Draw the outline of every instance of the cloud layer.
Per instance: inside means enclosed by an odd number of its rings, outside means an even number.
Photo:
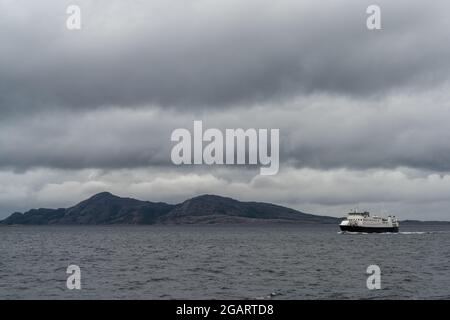
[[[56,108],[93,108],[106,105],[135,106],[153,104],[182,109],[199,107],[209,109],[256,101],[278,101],[299,93],[331,93],[362,96],[381,94],[406,87],[419,88],[430,86],[448,78],[450,65],[448,40],[450,32],[447,1],[440,0],[425,4],[421,1],[377,1],[382,8],[383,30],[371,33],[366,27],[366,8],[372,2],[351,0],[325,2],[282,0],[277,2],[252,0],[248,1],[168,1],[158,0],[129,2],[104,0],[100,1],[77,1],[82,13],[82,30],[77,32],[65,30],[66,8],[71,1],[2,1],[0,13],[0,39],[3,45],[0,56],[1,109],[10,111],[27,109]]]
[[[450,131],[446,120],[450,118],[450,4],[445,0],[429,2],[404,0],[376,2],[382,9],[382,30],[370,31],[366,28],[366,9],[373,1],[348,0],[338,1],[182,0],[122,1],[116,0],[76,1],[82,12],[82,30],[69,32],[65,27],[66,7],[74,1],[54,1],[0,0],[0,216],[38,206],[68,206],[96,192],[106,190],[143,199],[175,202],[199,193],[218,193],[246,200],[272,201],[308,211],[339,216],[357,203],[378,211],[382,203],[405,218],[418,217],[426,211],[429,218],[449,219],[450,201],[447,196],[450,167]],[[177,128],[192,128],[193,120],[202,120],[206,128],[280,128],[280,174],[274,177],[259,177],[254,167],[174,167],[170,160],[170,133]]]
[[[441,219],[447,216],[449,204],[448,191],[450,187],[450,175],[426,174],[422,172],[405,168],[394,170],[357,170],[339,169],[326,171],[311,169],[300,169],[286,168],[277,175],[272,177],[244,174],[236,168],[215,168],[211,170],[186,170],[173,168],[162,172],[157,169],[147,169],[91,170],[64,171],[53,169],[36,169],[21,173],[15,173],[0,171],[0,179],[9,181],[8,185],[0,185],[0,216],[10,213],[12,208],[16,210],[26,210],[31,207],[68,207],[98,192],[106,190],[122,196],[130,196],[145,200],[162,201],[177,203],[195,195],[210,193],[233,197],[243,200],[272,202],[310,212],[341,217],[349,210],[358,206],[379,212],[385,210],[398,215],[403,219],[409,218],[424,219]]]
[[[390,95],[382,99],[368,100],[322,95],[293,99],[284,104],[268,104],[230,110],[216,110],[205,113],[196,112],[184,113],[157,108],[143,109],[108,108],[86,112],[48,112],[3,123],[0,127],[0,167],[23,170],[35,167],[44,167],[64,169],[102,168],[110,169],[137,168],[156,166],[163,168],[172,166],[170,152],[175,143],[170,141],[171,132],[177,128],[186,128],[193,131],[193,120],[202,120],[205,128],[276,128],[280,129],[280,161],[283,166],[306,167],[321,169],[349,168],[359,169],[408,167],[446,173],[450,168],[450,133],[446,120],[450,118],[450,90],[445,86],[434,90],[417,93]]]

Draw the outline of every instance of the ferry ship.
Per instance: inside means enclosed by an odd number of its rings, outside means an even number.
[[[396,233],[399,231],[399,223],[395,216],[389,215],[387,218],[375,216],[370,216],[369,212],[359,212],[355,211],[348,214],[347,218],[340,223],[340,227],[341,231],[352,232],[377,233],[383,233],[387,232]]]

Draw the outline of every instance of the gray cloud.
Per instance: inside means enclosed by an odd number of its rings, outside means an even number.
[[[162,168],[173,166],[169,155],[174,144],[170,140],[172,130],[179,128],[193,129],[193,120],[203,120],[204,128],[280,128],[280,159],[282,166],[308,167],[319,169],[346,168],[359,169],[408,167],[439,172],[450,171],[450,134],[446,120],[450,118],[449,91],[443,86],[431,91],[389,96],[381,100],[354,99],[325,95],[293,99],[283,105],[268,104],[204,113],[182,113],[155,108],[151,109],[131,109],[115,108],[81,112],[62,112],[42,113],[37,116],[13,120],[0,124],[0,166],[21,170],[34,167],[43,167],[67,169],[98,168],[129,168],[157,166]]]
[[[450,117],[450,44],[449,1],[376,1],[382,8],[382,31],[368,31],[365,26],[366,7],[374,2],[367,0],[319,1],[259,1],[160,0],[123,2],[118,0],[76,1],[82,8],[82,31],[72,32],[65,30],[66,7],[74,1],[0,1],[0,215],[37,206],[47,207],[68,206],[98,191],[109,190],[120,195],[175,202],[200,193],[218,193],[246,200],[270,201],[308,211],[339,216],[356,202],[379,211],[381,202],[404,217],[420,217],[428,209],[430,218],[448,219],[448,173],[450,169],[450,133],[447,122]],[[170,132],[179,127],[191,128],[193,120],[203,120],[205,127],[228,128],[280,128],[281,173],[273,177],[258,177],[256,168],[238,167],[174,167],[170,161]]]
[[[83,29],[77,33],[65,30],[65,8],[70,1],[48,1],[36,3],[32,1],[2,1],[0,39],[3,45],[0,55],[0,106],[3,111],[30,110],[54,107],[93,108],[107,105],[132,106],[153,104],[177,108],[195,107],[214,108],[270,99],[277,101],[300,93],[323,92],[351,95],[366,95],[383,94],[399,88],[429,86],[448,78],[450,63],[448,5],[447,1],[434,1],[426,5],[419,1],[377,1],[382,8],[383,30],[371,32],[365,28],[366,8],[372,1],[289,1],[176,1],[169,4],[161,0],[149,2],[93,1],[76,1],[82,7]]]
[[[342,216],[350,209],[358,205],[375,211],[388,210],[396,214],[403,219],[409,218],[432,219],[448,219],[448,190],[450,186],[450,175],[424,174],[419,171],[406,169],[394,170],[370,170],[360,171],[342,169],[327,171],[289,168],[285,167],[277,176],[258,176],[246,175],[233,168],[215,168],[211,170],[198,170],[194,172],[182,172],[173,168],[162,172],[156,168],[150,169],[92,170],[74,170],[36,169],[21,173],[15,173],[0,171],[0,179],[9,181],[8,185],[0,185],[0,218],[16,210],[27,210],[33,207],[65,207],[70,206],[98,192],[107,190],[119,195],[136,197],[140,199],[176,203],[198,194],[215,193],[243,200],[272,202],[310,212]]]

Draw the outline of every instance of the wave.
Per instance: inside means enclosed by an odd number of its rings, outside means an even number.
[[[395,233],[391,232],[375,233],[377,232],[372,233],[364,232],[356,232],[342,231],[338,231],[338,234],[361,235],[367,235],[371,234],[378,235],[413,235],[432,234],[445,233],[445,231],[403,231]]]

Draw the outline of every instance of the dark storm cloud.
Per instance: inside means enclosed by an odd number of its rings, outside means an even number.
[[[324,92],[362,96],[384,93],[403,87],[432,85],[448,77],[450,47],[448,41],[450,33],[447,1],[434,1],[425,5],[420,1],[377,1],[382,8],[383,31],[367,31],[365,9],[372,1],[175,1],[142,1],[77,1],[82,10],[82,31],[65,31],[66,7],[73,1],[2,1],[0,13],[0,42],[0,107],[5,116],[6,111],[29,112],[46,108],[93,108],[106,105],[132,106],[153,104],[178,108],[188,107],[216,108],[221,106],[271,100],[278,101],[299,93]]]
[[[228,128],[280,128],[280,156],[281,170],[285,167],[328,169],[342,168],[359,169],[408,167],[439,172],[450,171],[450,133],[447,122],[450,117],[450,91],[446,85],[431,91],[398,95],[380,100],[364,100],[324,95],[293,99],[284,105],[269,104],[250,107],[204,113],[182,113],[174,111],[157,109],[135,109],[113,108],[81,112],[51,112],[0,124],[0,166],[23,170],[34,167],[43,167],[67,169],[160,167],[162,171],[174,166],[170,158],[171,148],[176,144],[170,141],[171,132],[177,128],[186,128],[193,132],[193,120],[202,120],[204,129],[217,128],[224,130]],[[196,166],[186,166],[194,171]]]
[[[431,217],[448,219],[450,175],[450,131],[447,123],[450,118],[450,6],[447,0],[425,1],[308,0],[239,0],[65,1],[0,0],[0,217],[13,211],[39,207],[69,206],[97,192],[108,190],[123,196],[176,202],[201,193],[217,193],[245,200],[269,201],[316,213],[341,215],[358,201],[378,210],[380,202],[386,202],[404,217],[424,218],[422,212],[429,212]],[[203,120],[205,128],[280,128],[280,173],[270,177],[255,176],[258,170],[239,166],[225,167],[173,166],[170,160],[170,134],[174,128],[192,128],[193,120]],[[65,30],[66,9],[69,4],[79,4],[82,11],[82,31]],[[375,3],[382,8],[382,30],[366,30],[366,7]]]

